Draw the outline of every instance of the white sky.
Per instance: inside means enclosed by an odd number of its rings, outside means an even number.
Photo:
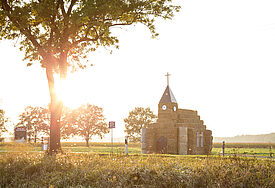
[[[170,86],[178,102],[180,108],[196,110],[204,121],[208,129],[212,130],[214,136],[233,136],[243,134],[261,134],[275,132],[275,76],[274,71],[275,53],[275,0],[184,0],[178,2],[183,8],[172,21],[160,21],[156,27],[160,35],[157,40],[151,39],[149,31],[141,25],[120,30],[115,30],[120,40],[120,50],[114,50],[112,56],[107,50],[102,50],[90,55],[90,61],[94,66],[78,72],[70,77],[72,89],[67,96],[75,96],[72,102],[76,105],[84,102],[88,102],[103,107],[107,121],[116,121],[117,127],[114,131],[114,137],[123,136],[123,119],[127,117],[129,111],[138,106],[149,107],[157,114],[157,106],[166,86],[166,72],[171,73]],[[48,87],[44,70],[37,65],[26,67],[27,62],[22,62],[23,53],[13,46],[16,42],[0,41],[1,56],[0,71],[0,104],[11,118],[15,121],[18,114],[22,112],[27,105],[47,105],[49,100]]]

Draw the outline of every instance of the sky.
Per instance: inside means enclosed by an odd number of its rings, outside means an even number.
[[[166,87],[166,72],[170,73],[170,85],[180,108],[185,109],[197,110],[208,129],[213,130],[213,136],[232,136],[248,134],[263,134],[275,132],[275,84],[274,64],[275,60],[275,0],[177,0],[176,3],[182,6],[181,11],[175,15],[173,20],[158,20],[156,26],[160,36],[156,39],[152,39],[149,30],[140,24],[134,27],[117,28],[112,31],[120,39],[120,50],[113,49],[113,54],[103,48],[89,55],[89,61],[93,66],[69,75],[65,98],[65,104],[76,107],[82,103],[89,103],[103,107],[105,116],[107,121],[115,121],[114,137],[120,137],[124,135],[124,126],[123,119],[128,116],[129,111],[137,107],[149,107],[157,114],[158,103]],[[0,69],[0,105],[14,122],[27,105],[46,106],[49,102],[49,94],[45,71],[38,64],[30,67],[25,66],[28,62],[22,62],[24,55],[16,46],[17,41],[0,41],[1,56]]]

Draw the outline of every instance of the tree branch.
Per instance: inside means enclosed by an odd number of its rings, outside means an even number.
[[[55,19],[57,15],[56,15],[58,11],[60,5],[58,4],[61,2],[58,2],[56,6],[56,13],[52,15],[50,27],[51,32],[50,30],[50,37],[48,41],[48,46],[50,47],[53,40],[54,34],[55,33],[59,35],[59,36],[61,35],[58,31],[58,29],[55,23]]]
[[[87,38],[89,33],[91,29],[91,27],[88,27],[85,35],[85,38]]]
[[[103,36],[105,32],[103,32],[100,34],[99,35],[95,27],[89,27],[88,27],[85,33],[85,36],[82,38],[72,43],[69,47],[69,49],[71,49],[78,45],[79,43],[84,42],[94,42],[98,40],[99,38]],[[94,39],[88,38],[89,30],[90,32],[91,28],[93,28],[94,29],[97,36]],[[132,23],[123,23],[111,24],[111,22],[109,27],[117,26],[130,25],[135,22],[130,22]]]
[[[10,12],[12,10],[10,6],[8,5],[7,0],[1,0],[2,4],[3,11],[4,10],[8,12]]]
[[[53,29],[54,28],[50,27],[51,31],[50,32],[50,37],[48,41],[48,47],[50,47],[53,40],[53,32],[54,34]],[[53,25],[54,20],[53,22],[54,18],[54,16],[51,21]]]
[[[67,15],[70,16],[71,14],[72,9],[75,4],[77,0],[72,0],[72,1],[67,11]]]
[[[62,0],[58,0],[58,4],[60,5],[61,11],[64,18],[67,18],[67,16],[64,6],[64,1]]]
[[[88,37],[89,32],[92,27],[88,27],[84,37],[83,38],[76,41],[72,43],[71,44],[68,49],[71,49],[78,45],[79,43],[84,42],[93,42],[97,41],[100,37],[104,35],[104,32],[99,35],[95,27],[92,28],[94,29],[97,36],[93,39],[89,38]]]
[[[71,49],[78,45],[79,43],[84,42],[93,42],[98,40],[100,38],[98,37],[97,37],[93,39],[87,37],[83,37],[83,38],[78,40],[74,42],[70,45],[69,49]]]
[[[7,12],[7,15],[8,17],[15,25],[20,31],[20,32],[26,36],[38,50],[41,56],[47,55],[46,54],[44,50],[43,50],[41,46],[35,38],[31,33],[30,29],[21,26],[17,19],[12,16],[12,8],[8,5],[7,0],[1,0],[2,4],[2,6],[3,10]]]
[[[121,26],[130,25],[134,23],[135,22],[130,22],[132,23],[123,23],[115,24],[111,24],[109,27],[117,26]]]

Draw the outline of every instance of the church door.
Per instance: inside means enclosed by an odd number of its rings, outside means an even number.
[[[163,154],[167,153],[167,139],[166,138],[162,136],[162,137],[159,138],[157,142],[157,153],[159,153]]]

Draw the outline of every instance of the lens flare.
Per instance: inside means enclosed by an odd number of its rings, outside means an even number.
[[[55,76],[55,92],[59,100],[61,100],[65,106],[66,106],[73,109],[78,107],[82,105],[81,104],[85,103],[84,98],[81,96],[83,91],[82,92],[83,88],[81,88],[82,84],[81,85],[82,81],[72,76],[69,76],[68,74],[68,78],[64,80],[59,78],[61,77]]]

